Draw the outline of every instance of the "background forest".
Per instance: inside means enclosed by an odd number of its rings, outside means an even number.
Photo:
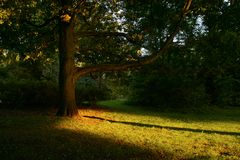
[[[210,3],[204,1],[194,2],[191,12],[182,25],[179,33],[175,36],[173,44],[168,48],[168,53],[164,54],[153,64],[122,72],[105,72],[88,74],[78,80],[76,88],[77,104],[89,103],[93,105],[99,100],[120,98],[127,99],[128,103],[159,107],[196,107],[204,105],[240,106],[240,37],[239,2],[230,1],[214,1]],[[37,24],[41,23],[45,16],[56,11],[47,9],[40,13],[40,9],[46,5],[54,8],[55,3],[47,2],[38,4],[34,1],[29,1],[26,5],[19,2],[1,1],[0,20],[0,52],[0,93],[1,105],[39,105],[43,106],[56,105],[58,97],[58,81],[59,67],[56,35],[54,31],[58,30],[53,22],[41,28],[36,27],[21,19],[31,13],[30,19]],[[124,39],[109,36],[104,44],[102,40],[105,36],[92,39],[83,37],[78,40],[82,47],[81,52],[76,52],[75,57],[78,65],[89,63],[93,64],[115,62],[128,60],[139,61],[135,54],[143,56],[151,54],[151,50],[159,50],[166,33],[166,27],[173,21],[170,17],[175,13],[165,6],[176,2],[152,2],[148,4],[144,2],[136,2],[130,1],[124,5],[121,1],[114,2],[115,6],[107,2],[95,2],[95,8],[89,8],[89,13],[84,11],[85,19],[78,19],[82,24],[80,28],[89,30],[95,27],[101,30],[128,30],[135,39],[134,45],[127,46]],[[88,18],[98,18],[102,15],[106,15],[101,20],[101,24]],[[158,16],[165,12],[170,12],[168,16]],[[104,53],[105,57],[100,56],[100,52]],[[116,53],[110,57],[108,53]]]

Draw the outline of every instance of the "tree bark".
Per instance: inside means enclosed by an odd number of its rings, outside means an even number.
[[[234,5],[236,1],[234,0],[230,0],[230,5],[233,6]]]
[[[64,13],[60,16],[59,23],[60,28],[59,33],[59,53],[60,51],[59,59],[60,63],[59,84],[59,91],[60,95],[59,100],[59,109],[57,113],[57,115],[62,116],[67,116],[71,117],[77,115],[78,115],[78,110],[76,106],[75,95],[75,86],[76,80],[74,77],[74,72],[73,74],[74,68],[74,22],[72,15],[66,14],[68,13]]]

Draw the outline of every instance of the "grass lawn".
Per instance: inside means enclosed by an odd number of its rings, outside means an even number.
[[[38,160],[60,160],[67,159],[71,160],[92,159],[118,159],[122,160],[129,159],[218,159],[240,160],[240,108],[223,108],[199,109],[190,113],[186,112],[160,111],[149,110],[139,107],[127,106],[120,100],[116,101],[105,101],[98,104],[104,107],[92,107],[79,109],[80,117],[71,118],[62,118],[54,116],[56,110],[41,111],[43,110],[18,110],[0,109],[0,159],[5,160]]]

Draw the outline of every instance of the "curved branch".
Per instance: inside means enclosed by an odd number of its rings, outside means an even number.
[[[126,70],[130,68],[135,68],[140,67],[144,65],[149,64],[157,60],[161,55],[165,54],[169,46],[173,41],[174,38],[179,31],[182,22],[188,12],[192,2],[192,0],[186,0],[185,3],[185,4],[180,15],[179,21],[178,21],[174,30],[168,37],[163,46],[158,53],[155,53],[147,57],[143,57],[142,60],[136,61],[131,63],[117,64],[104,64],[89,66],[81,68],[80,67],[76,67],[74,71],[75,77],[77,79],[87,74],[97,72],[106,71],[104,72],[115,71],[119,71]],[[124,32],[123,35],[124,36],[125,36]]]

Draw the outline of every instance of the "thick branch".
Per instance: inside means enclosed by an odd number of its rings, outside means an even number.
[[[236,1],[234,0],[230,0],[230,5],[233,6],[234,5]]]
[[[126,70],[130,68],[135,68],[140,67],[144,65],[149,64],[155,61],[162,55],[166,52],[169,46],[173,41],[174,38],[179,31],[181,24],[187,13],[189,9],[192,2],[192,0],[186,0],[185,3],[185,4],[180,15],[179,21],[177,23],[174,30],[168,37],[163,46],[158,53],[155,53],[147,57],[143,57],[142,60],[134,62],[127,63],[121,64],[106,64],[89,66],[81,68],[80,67],[76,67],[74,73],[75,71],[75,75],[76,79],[90,73],[105,71],[107,72],[110,71],[119,71]],[[125,33],[120,33],[119,37],[122,34],[122,36],[126,36],[126,34]],[[107,36],[108,34],[108,33],[104,33],[103,35]],[[88,35],[94,36],[96,35],[92,34],[94,33]],[[116,34],[111,34],[109,33],[109,36],[111,35],[115,35]],[[117,37],[119,33],[118,34],[116,33]]]
[[[76,67],[74,72],[77,80],[78,78],[88,74],[91,73],[100,72],[105,71],[103,72],[120,71],[127,70],[127,69],[140,67],[144,65],[149,64],[153,62],[159,58],[160,56],[161,55],[167,50],[169,42],[172,41],[174,36],[169,36],[169,38],[166,42],[167,45],[164,45],[164,47],[162,47],[159,53],[160,54],[153,54],[147,57],[143,57],[141,60],[127,63],[119,64],[106,64],[96,65],[80,68],[81,67]]]

